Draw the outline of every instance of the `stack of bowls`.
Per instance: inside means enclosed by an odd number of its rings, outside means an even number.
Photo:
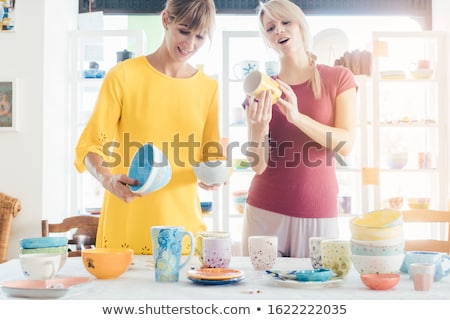
[[[356,270],[361,274],[390,274],[399,272],[404,259],[404,249],[403,226],[402,216],[400,211],[389,209],[384,209],[367,213],[359,217],[353,218],[350,222],[352,262]]]
[[[19,241],[20,245],[20,251],[21,255],[29,254],[40,255],[38,254],[46,255],[50,254],[55,255],[59,255],[61,259],[59,270],[63,267],[67,259],[68,255],[68,237],[36,237],[34,238],[24,238]]]

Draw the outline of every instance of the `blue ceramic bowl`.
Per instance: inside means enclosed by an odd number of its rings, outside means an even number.
[[[129,169],[128,176],[139,181],[141,185],[135,186],[130,186],[130,190],[135,193],[140,193],[145,194],[156,191],[162,188],[170,181],[172,174],[172,169],[167,159],[161,150],[160,150],[151,144],[145,144],[137,151],[133,158]]]
[[[56,247],[67,246],[68,244],[68,238],[66,237],[38,237],[34,238],[26,238],[19,240],[20,245],[22,249],[30,249],[43,248]]]
[[[206,202],[201,202],[201,207],[202,213],[210,213],[212,210],[212,201],[204,201]]]
[[[320,281],[322,282],[330,280],[330,279],[333,275],[333,271],[329,269],[325,268],[319,268],[321,269],[307,270],[302,270],[295,273],[296,277],[298,281]]]

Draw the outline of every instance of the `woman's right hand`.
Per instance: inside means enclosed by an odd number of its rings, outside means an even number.
[[[130,190],[129,185],[139,185],[139,181],[131,178],[126,175],[122,174],[118,174],[116,175],[112,175],[104,178],[102,182],[102,186],[106,189],[125,202],[128,203],[135,198],[144,196],[138,193],[134,193]]]

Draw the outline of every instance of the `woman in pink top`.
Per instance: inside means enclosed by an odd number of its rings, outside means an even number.
[[[337,204],[338,187],[334,162],[339,161],[352,150],[355,136],[356,116],[356,86],[352,73],[347,68],[316,65],[316,58],[309,50],[311,40],[307,23],[302,10],[296,5],[288,0],[272,0],[260,5],[259,16],[261,32],[265,41],[279,56],[281,68],[276,78],[283,92],[282,96],[274,106],[271,102],[271,92],[267,91],[255,98],[249,96],[246,101],[249,146],[247,156],[255,173],[249,191],[243,230],[243,253],[248,255],[247,238],[252,235],[276,235],[279,239],[279,255],[295,257],[309,257],[309,238],[313,236],[338,237]]]

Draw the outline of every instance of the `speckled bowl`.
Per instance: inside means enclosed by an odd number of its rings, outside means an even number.
[[[351,258],[354,266],[358,273],[363,274],[384,274],[399,273],[404,259],[404,254],[385,256],[372,256],[358,255],[352,254]]]
[[[350,244],[351,246],[351,250],[352,254],[358,255],[373,256],[383,256],[398,255],[404,253],[404,241],[399,242],[398,244],[381,246],[368,245],[357,243],[352,240]]]

